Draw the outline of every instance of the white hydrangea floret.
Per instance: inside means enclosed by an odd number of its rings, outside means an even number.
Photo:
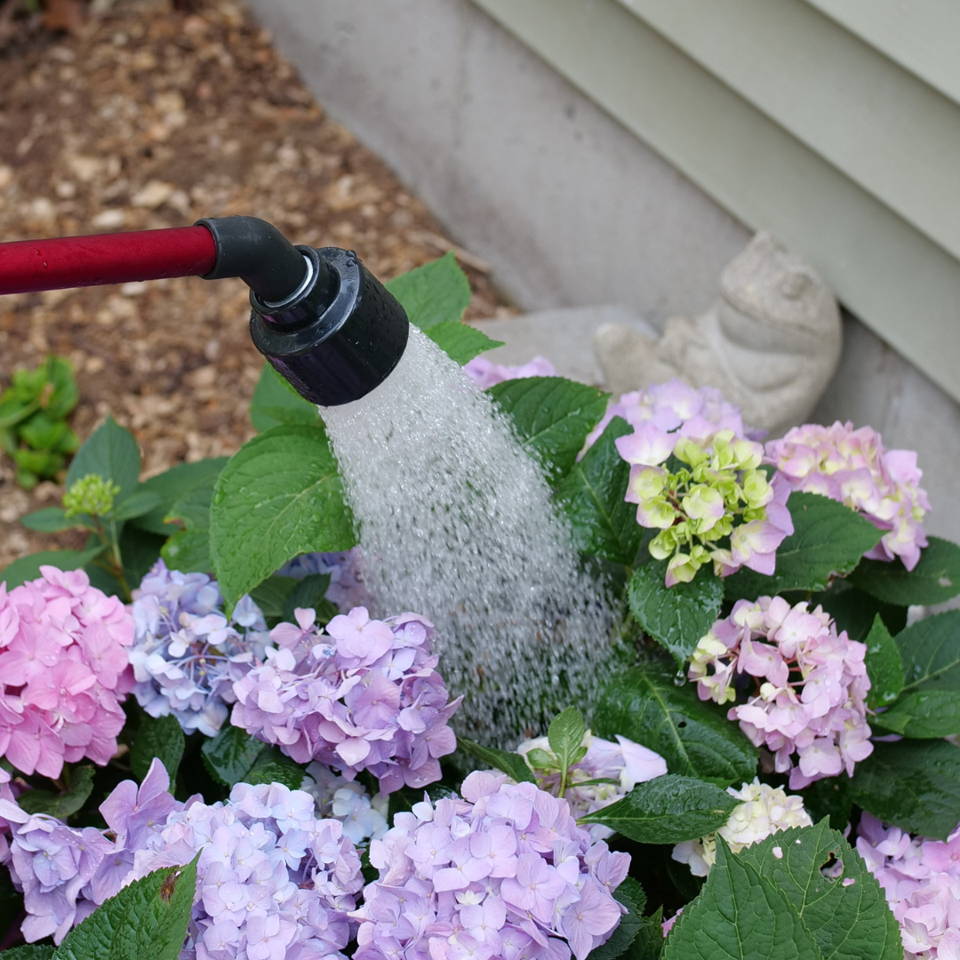
[[[694,876],[707,876],[716,859],[716,835],[721,835],[734,854],[779,831],[794,827],[812,826],[812,819],[806,811],[801,797],[787,794],[782,788],[772,787],[755,778],[752,783],[745,784],[738,790],[729,787],[727,793],[741,801],[731,812],[725,825],[715,833],[696,840],[681,842],[673,848],[672,859],[687,864]]]

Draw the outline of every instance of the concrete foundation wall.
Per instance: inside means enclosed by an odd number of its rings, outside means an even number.
[[[427,203],[457,241],[492,265],[496,282],[522,306],[530,309],[618,303],[659,324],[670,314],[699,312],[715,297],[720,269],[746,242],[751,232],[467,0],[249,0],[251,6],[328,110],[382,156]],[[817,409],[817,420],[850,419],[879,428],[889,445],[918,448],[935,512],[929,529],[960,540],[960,511],[954,511],[955,471],[960,464],[960,406],[856,321],[849,321],[841,371]],[[564,342],[547,342],[540,350],[549,356],[565,350]]]

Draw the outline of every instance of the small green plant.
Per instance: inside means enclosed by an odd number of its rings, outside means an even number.
[[[0,448],[12,458],[15,464],[17,484],[30,490],[42,479],[54,479],[66,465],[67,457],[77,449],[79,440],[66,421],[78,402],[78,392],[72,367],[66,359],[51,355],[34,370],[21,369],[14,372],[11,385],[0,395]]]

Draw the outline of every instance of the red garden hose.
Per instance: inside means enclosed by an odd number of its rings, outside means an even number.
[[[190,227],[0,243],[0,295],[193,275],[204,276],[212,271],[217,258],[217,247],[212,233],[202,225]]]

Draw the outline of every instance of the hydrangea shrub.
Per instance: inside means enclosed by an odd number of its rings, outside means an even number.
[[[85,441],[67,475],[63,504],[23,518],[34,530],[82,530],[82,547],[21,558],[0,574],[0,835],[4,947],[34,946],[11,957],[139,960],[148,949],[152,960],[495,960],[713,960],[717,956],[953,960],[960,957],[960,611],[927,612],[960,593],[960,548],[925,531],[930,509],[915,454],[891,449],[869,427],[803,425],[763,442],[718,391],[673,381],[617,397],[562,379],[544,357],[512,368],[478,356],[493,343],[461,322],[470,288],[449,257],[391,284],[411,316],[501,408],[553,487],[575,543],[624,611],[614,655],[594,666],[603,689],[595,702],[567,704],[561,679],[542,704],[542,725],[504,743],[463,725],[456,706],[473,691],[447,687],[429,611],[382,610],[365,587],[363,555],[319,414],[266,367],[250,408],[257,437],[231,457],[184,464],[143,480],[135,438],[110,418]],[[279,530],[269,504],[279,476],[298,478],[282,495],[291,523]],[[238,548],[228,527],[240,515],[247,534]],[[318,475],[303,475],[305,450]]]

